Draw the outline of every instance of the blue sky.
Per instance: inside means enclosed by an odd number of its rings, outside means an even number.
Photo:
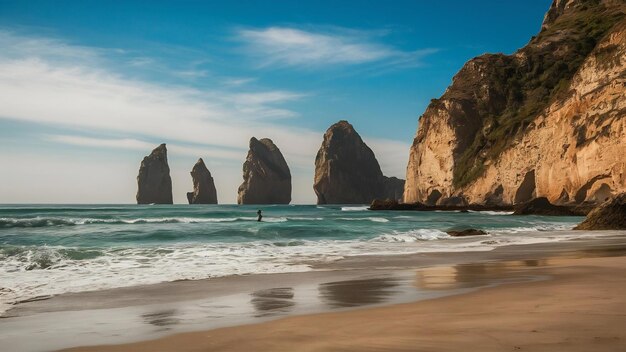
[[[140,159],[161,141],[169,144],[175,202],[183,202],[191,184],[189,171],[197,158],[202,156],[216,179],[220,203],[234,203],[250,136],[272,138],[285,155],[294,176],[294,203],[314,203],[312,185],[314,157],[326,127],[340,119],[348,119],[373,149],[386,174],[404,178],[408,149],[417,128],[417,120],[431,99],[440,96],[466,60],[486,52],[512,53],[537,33],[550,0],[533,0],[523,2],[501,1],[391,1],[57,1],[0,1],[0,106],[0,160],[4,169],[0,177],[0,203],[25,202],[133,203],[136,186],[135,178]]]

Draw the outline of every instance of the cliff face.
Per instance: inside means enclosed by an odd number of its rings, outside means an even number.
[[[138,204],[173,204],[172,191],[172,184],[170,175],[170,171],[167,160],[167,150],[165,144],[161,144],[142,160],[137,178],[138,186],[138,190],[136,198]]]
[[[440,99],[434,99],[420,118],[418,132],[411,148],[404,197],[405,202],[421,201],[431,204],[515,204],[537,197],[546,197],[553,203],[601,202],[609,196],[626,190],[626,22],[623,15],[626,6],[623,1],[556,0],[546,15],[541,32],[514,55],[484,55],[469,61],[454,78],[453,82]]]
[[[188,192],[187,197],[190,204],[217,204],[217,196],[214,181],[202,158],[200,158],[190,172],[192,179],[194,190],[193,192]]]
[[[317,154],[315,164],[315,178],[313,187],[318,199],[318,204],[368,204],[377,198],[385,198],[398,199],[403,191],[404,181],[394,177],[390,178],[383,176],[380,166],[373,152],[363,141],[352,125],[345,121],[339,121],[328,129],[324,136],[323,142]]]
[[[266,138],[259,140],[253,137],[250,141],[250,148],[246,160],[243,165],[243,173],[244,181],[238,190],[238,204],[289,204],[291,200],[291,193],[292,187],[290,170],[282,154],[277,146],[271,140]]]

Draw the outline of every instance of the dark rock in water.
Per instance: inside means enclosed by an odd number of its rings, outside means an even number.
[[[476,211],[511,211],[513,207],[496,205],[490,206],[478,204],[462,205],[430,205],[418,202],[414,203],[401,203],[395,200],[389,199],[384,200],[378,199],[374,199],[368,209],[376,211],[379,210],[400,210],[423,211],[453,211],[465,213],[469,212],[469,210]]]
[[[484,230],[472,229],[465,229],[467,230],[456,231],[458,230],[453,230],[447,231],[447,234],[454,237],[463,237],[472,236],[487,235],[487,232],[483,231]]]
[[[243,175],[244,181],[238,189],[238,204],[289,204],[291,200],[291,195],[292,187],[290,170],[282,154],[277,146],[271,140],[266,138],[259,140],[253,137],[250,139],[250,148],[246,160],[243,165]]]
[[[462,196],[451,196],[453,197],[442,198],[439,202],[438,204],[444,206],[457,206],[461,207],[463,206],[467,206],[468,204],[467,200]]]
[[[366,145],[350,123],[343,120],[331,126],[326,132],[321,146],[317,154],[315,162],[315,175],[313,187],[318,199],[317,204],[368,204],[377,198],[386,199],[401,199],[404,187],[404,181],[394,177],[390,178],[383,176],[380,166],[372,150]]]
[[[217,204],[217,196],[214,181],[202,158],[200,158],[192,169],[191,173],[194,188],[194,192],[187,192],[187,198],[190,204]]]
[[[554,205],[550,203],[548,199],[544,197],[539,197],[541,198],[536,198],[528,202],[519,204],[514,207],[514,215],[535,215],[558,216],[565,216],[578,215],[572,211],[569,207],[563,206]]]
[[[136,199],[138,204],[173,204],[172,189],[172,183],[167,158],[167,151],[165,143],[154,149],[149,156],[143,157],[137,178],[138,188]]]
[[[578,230],[626,230],[626,193],[622,193],[611,198],[590,212],[585,220],[574,229]]]
[[[410,203],[412,204],[404,203],[400,203],[396,200],[390,199],[382,200],[378,199],[374,199],[370,205],[369,210],[425,210],[429,207],[420,203]]]

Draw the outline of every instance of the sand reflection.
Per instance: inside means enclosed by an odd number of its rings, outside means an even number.
[[[252,297],[251,302],[257,313],[254,317],[260,317],[284,313],[288,312],[295,304],[294,299],[294,288],[286,287],[284,288],[273,288],[255,291],[251,295]]]
[[[176,317],[177,312],[174,308],[169,310],[165,310],[152,312],[141,315],[145,322],[152,325],[160,327],[166,327],[180,323],[180,319]]]
[[[551,264],[549,259],[535,259],[531,260],[525,260],[461,264],[450,266],[443,266],[419,269],[416,273],[415,285],[418,289],[427,290],[446,290],[478,287],[487,285],[495,281],[510,279],[522,276],[527,276],[528,273],[520,274],[525,268],[545,266]]]
[[[392,297],[396,292],[395,288],[399,285],[398,280],[394,278],[374,278],[372,279],[352,280],[326,283],[320,284],[318,289],[321,300],[329,306],[333,308],[353,307],[372,304],[383,303]]]

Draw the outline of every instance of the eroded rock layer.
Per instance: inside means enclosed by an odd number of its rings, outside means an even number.
[[[192,179],[194,190],[193,192],[187,192],[187,198],[190,204],[217,204],[217,196],[215,184],[210,172],[206,166],[202,158],[200,158],[193,167],[191,172],[190,172]]]
[[[626,191],[626,40],[625,1],[555,0],[546,16],[540,33],[513,55],[487,54],[471,60],[459,71],[442,97],[433,100],[419,120],[418,132],[411,148],[404,197],[404,202],[422,202],[428,204],[445,204],[450,202],[470,204],[514,204],[526,202],[537,197],[545,197],[554,204],[601,202],[615,193]]]
[[[369,204],[375,199],[400,199],[403,192],[404,180],[393,177],[387,177],[383,175],[379,164],[372,150],[366,145],[350,123],[343,120],[331,126],[325,133],[323,142],[316,156],[315,167],[314,190],[317,196],[318,204]]]
[[[137,204],[173,204],[172,189],[172,183],[167,158],[167,150],[165,144],[161,144],[142,160],[137,178],[138,186],[138,190],[136,196]]]
[[[282,154],[277,146],[271,140],[266,138],[259,140],[253,137],[250,139],[250,148],[246,160],[243,165],[243,175],[244,181],[238,190],[238,204],[289,204],[291,200],[291,195],[292,187],[290,170]]]

